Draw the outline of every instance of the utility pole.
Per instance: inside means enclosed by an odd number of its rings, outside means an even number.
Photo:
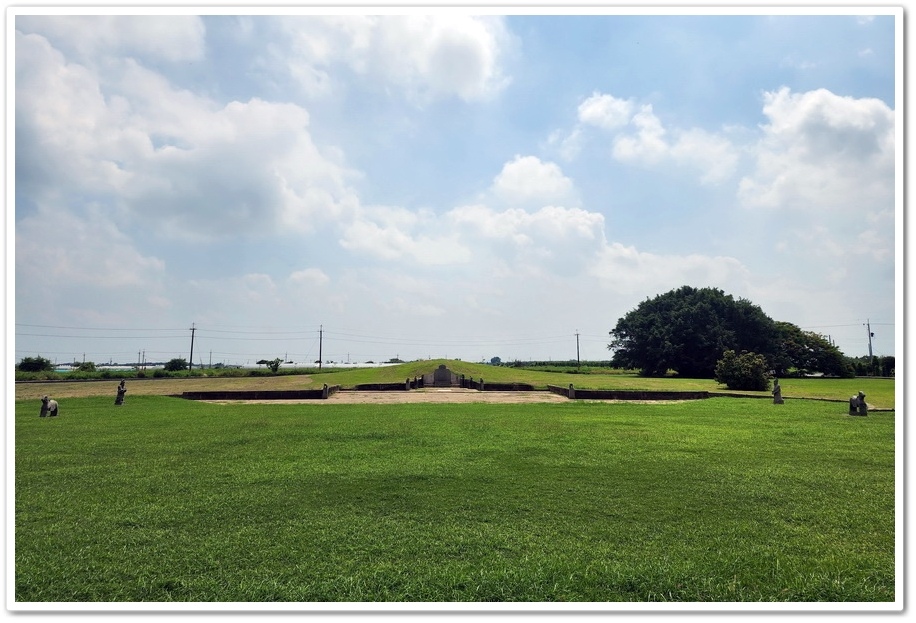
[[[189,361],[189,370],[193,370],[193,359],[194,339],[195,331],[196,331],[194,323],[192,323],[192,327],[190,328],[191,334],[191,343]]]
[[[870,361],[873,356],[872,343],[872,339],[871,339],[874,335],[870,328],[870,319],[867,319],[867,323],[866,323],[868,335],[869,345],[869,355]]]
[[[867,319],[866,325],[868,334],[869,346],[869,369],[877,376],[877,366],[874,359],[873,355],[872,342],[872,338],[874,335],[870,328],[870,319]]]
[[[580,354],[579,335],[578,329],[576,333],[577,353],[577,368],[581,366]]]
[[[319,372],[322,368],[322,364],[323,356],[322,358],[323,336],[323,325],[320,325],[319,334]]]

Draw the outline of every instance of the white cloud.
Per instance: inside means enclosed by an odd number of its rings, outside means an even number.
[[[116,55],[141,56],[175,63],[198,60],[205,54],[205,28],[199,16],[159,15],[128,16],[124,15],[60,16],[45,15],[40,16],[16,16],[16,29],[43,35],[53,41],[56,46],[89,63],[100,56]]]
[[[662,125],[660,119],[654,114],[652,105],[643,105],[632,119],[632,124],[636,129],[636,134],[620,135],[614,142],[613,155],[619,160],[626,162],[635,162],[653,165],[662,161],[668,155],[669,147],[665,139],[666,131]]]
[[[293,55],[288,61],[290,73],[299,78],[307,92],[317,93],[332,90],[331,70],[335,63],[343,63],[366,80],[400,89],[409,99],[422,102],[432,99],[453,96],[469,101],[484,99],[500,91],[508,82],[501,69],[501,60],[512,41],[500,17],[452,15],[396,15],[392,16],[303,17],[296,20],[284,19],[280,26],[293,40]]]
[[[608,130],[615,130],[628,124],[633,114],[634,105],[631,100],[618,99],[611,95],[595,92],[592,96],[583,101],[578,108],[578,119],[580,123],[592,125]]]
[[[879,100],[842,97],[823,89],[802,93],[791,93],[788,88],[765,94],[764,113],[771,122],[762,128],[764,134],[755,152],[756,167],[753,173],[740,181],[739,198],[745,207],[790,209],[833,213],[847,212],[862,213],[874,210],[876,206],[892,206],[894,189],[894,147],[895,113]]]
[[[631,121],[637,132],[618,135],[614,142],[613,154],[616,159],[622,162],[654,167],[670,164],[698,172],[700,184],[717,184],[725,182],[734,174],[738,161],[738,150],[725,135],[711,133],[699,128],[692,128],[669,133],[655,114],[651,105],[644,105]]]
[[[604,246],[588,272],[604,286],[622,294],[635,295],[664,292],[682,285],[690,285],[696,287],[719,287],[731,293],[742,292],[750,273],[736,258],[711,256],[699,254],[675,255],[661,255],[639,251],[634,247],[615,242]]]
[[[670,148],[670,155],[679,166],[694,168],[699,171],[701,184],[716,184],[724,182],[731,178],[735,171],[739,160],[738,150],[729,139],[724,136],[707,132],[701,129],[695,128],[680,133],[676,141]]]
[[[537,157],[516,155],[512,161],[506,163],[499,174],[493,180],[492,191],[498,198],[510,205],[518,204],[543,206],[552,203],[562,203],[575,202],[573,183],[555,163],[542,161]]]
[[[343,232],[339,242],[343,248],[386,260],[405,260],[427,266],[468,263],[471,253],[453,232],[445,230],[435,216],[426,212],[414,212],[406,209],[378,206],[367,206],[350,222],[343,224]]]
[[[483,236],[513,243],[520,246],[572,238],[583,240],[603,240],[604,218],[601,214],[590,212],[577,208],[568,208],[553,206],[546,206],[534,212],[513,208],[497,212],[484,205],[471,205],[456,208],[448,213],[447,218],[455,224],[469,227]]]
[[[577,110],[577,125],[570,131],[553,130],[546,143],[547,147],[555,150],[564,160],[572,160],[578,157],[585,143],[587,130],[592,127],[611,137],[611,153],[616,160],[627,164],[657,168],[671,165],[698,172],[700,184],[711,185],[724,183],[735,173],[739,159],[739,149],[731,141],[727,132],[713,133],[700,128],[666,129],[650,103],[637,107],[633,99],[623,99],[597,91],[580,103]]]
[[[19,188],[37,198],[51,194],[86,194],[113,199],[122,211],[144,220],[149,228],[172,237],[198,239],[243,232],[312,231],[317,225],[355,213],[359,202],[348,182],[355,176],[336,151],[319,149],[310,136],[308,112],[294,104],[279,104],[257,99],[220,105],[209,99],[171,86],[163,77],[128,59],[111,72],[104,86],[90,69],[67,61],[40,36],[17,36],[17,132],[28,139],[17,157],[22,164]]]
[[[555,149],[561,158],[566,161],[572,161],[578,156],[582,149],[584,138],[581,128],[577,127],[568,133],[562,130],[553,130],[545,142],[546,149]]]
[[[456,207],[445,216],[453,228],[462,235],[462,239],[488,273],[511,277],[556,275],[567,276],[580,272],[601,248],[604,243],[604,216],[578,208],[567,208],[559,206],[546,206],[531,212],[518,208],[497,211],[484,204]]]

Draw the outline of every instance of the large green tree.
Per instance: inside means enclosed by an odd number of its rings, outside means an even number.
[[[714,378],[717,362],[726,350],[755,352],[771,360],[777,352],[778,334],[775,324],[759,307],[744,299],[737,299],[716,288],[698,288],[684,286],[643,302],[620,319],[611,334],[612,340],[608,347],[614,352],[612,363],[621,367],[638,369],[643,376],[662,376],[670,369],[682,376],[697,378]]]

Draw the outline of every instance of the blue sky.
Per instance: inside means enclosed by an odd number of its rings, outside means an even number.
[[[893,355],[897,341],[897,233],[900,147],[894,15],[504,15],[465,8],[391,15],[365,10],[333,15],[75,16],[18,14],[7,23],[15,54],[15,359],[39,355],[58,361],[128,362],[188,357],[192,322],[196,329],[194,363],[248,363],[278,356],[301,362],[317,360],[320,327],[324,359],[357,361],[449,357],[470,360],[575,359],[577,332],[582,359],[608,359],[609,331],[641,301],[680,286],[715,287],[758,304],[769,317],[829,335],[848,356],[868,354],[866,322],[872,325],[874,354]]]

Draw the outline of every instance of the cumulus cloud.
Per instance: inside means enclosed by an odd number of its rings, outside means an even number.
[[[40,16],[16,16],[16,29],[38,34],[55,41],[55,45],[84,62],[90,62],[102,55],[120,55],[137,56],[174,63],[197,60],[203,57],[205,50],[205,28],[200,16],[160,15],[129,16],[125,15],[78,15],[64,16],[45,15]]]
[[[743,206],[757,208],[785,208],[822,211],[863,211],[872,206],[893,205],[894,177],[895,116],[893,110],[878,99],[843,97],[824,89],[794,94],[787,87],[766,94],[763,111],[770,123],[762,127],[763,136],[755,152],[755,170],[740,181],[739,196]]]
[[[736,171],[739,161],[740,149],[736,147],[725,133],[713,133],[700,128],[666,128],[651,104],[638,105],[631,99],[622,99],[606,93],[595,92],[578,105],[576,126],[570,132],[554,131],[548,139],[548,145],[556,148],[561,157],[570,160],[578,156],[584,143],[587,130],[593,128],[610,137],[611,153],[616,161],[631,165],[653,168],[672,166],[696,172],[700,183],[706,185],[718,185],[728,180]]]
[[[604,246],[588,272],[604,286],[620,293],[630,295],[653,292],[662,292],[687,284],[697,287],[720,287],[732,293],[744,291],[749,272],[736,258],[698,254],[676,255],[663,255],[640,251],[634,247],[615,242]]]
[[[621,135],[615,140],[613,152],[616,160],[642,162],[649,164],[657,164],[667,155],[669,148],[665,138],[666,132],[659,118],[654,114],[652,105],[643,105],[632,120],[632,125],[635,129],[634,133]]]
[[[583,101],[578,108],[578,120],[582,123],[596,126],[606,130],[614,130],[622,127],[629,123],[635,106],[631,100],[619,99],[611,95],[595,92],[592,96]]]
[[[486,205],[477,204],[457,207],[446,214],[446,218],[475,251],[476,258],[487,258],[486,265],[502,275],[569,275],[581,270],[604,245],[604,215],[580,209],[548,205],[533,211],[516,208],[497,210]]]
[[[499,174],[493,179],[492,192],[501,200],[510,205],[520,204],[541,206],[551,203],[575,202],[573,182],[563,174],[559,166],[551,162],[544,162],[534,156],[524,156],[516,155],[512,161],[506,163]]]
[[[576,208],[569,208],[554,206],[546,206],[533,212],[517,208],[512,208],[502,211],[496,211],[486,205],[471,205],[456,208],[448,213],[447,218],[456,225],[470,228],[487,238],[492,238],[522,246],[562,239],[599,240],[603,239],[604,219],[603,215]]]
[[[298,77],[307,92],[316,93],[331,91],[331,68],[336,63],[341,63],[364,78],[387,87],[399,88],[409,99],[420,102],[452,96],[468,101],[484,99],[500,91],[509,81],[501,69],[501,61],[512,41],[501,17],[452,15],[399,15],[395,16],[307,16],[296,20],[284,19],[280,27],[292,38],[294,54],[286,61],[291,74]]]
[[[173,87],[163,77],[128,58],[109,73],[103,86],[100,76],[81,64],[69,62],[41,36],[17,34],[17,134],[20,138],[18,189],[37,198],[53,193],[61,195],[71,193],[110,198],[124,212],[146,221],[149,228],[172,237],[205,238],[239,232],[311,231],[316,225],[354,212],[359,201],[348,183],[354,176],[335,150],[321,150],[310,137],[308,112],[295,104],[272,103],[257,98],[220,105],[206,97]]]
[[[340,243],[343,248],[385,260],[404,260],[423,265],[437,265],[460,264],[470,261],[471,253],[455,233],[444,228],[435,215],[428,212],[417,212],[402,208],[379,206],[367,206],[360,210],[354,219],[344,225]]]
[[[488,265],[488,270],[503,273],[555,271],[566,274],[583,264],[604,243],[604,218],[602,214],[551,202],[563,198],[574,200],[575,190],[573,183],[556,164],[542,161],[533,156],[518,156],[505,164],[481,203],[458,206],[440,214],[429,210],[413,210],[399,207],[363,206],[355,218],[343,227],[340,243],[346,249],[388,261],[405,261],[424,266]]]
[[[621,162],[651,166],[669,164],[696,171],[701,184],[718,184],[725,181],[734,174],[739,159],[738,150],[725,136],[708,132],[699,128],[679,129],[670,133],[655,114],[651,105],[644,105],[631,121],[634,131],[620,133],[614,141],[613,156]]]

